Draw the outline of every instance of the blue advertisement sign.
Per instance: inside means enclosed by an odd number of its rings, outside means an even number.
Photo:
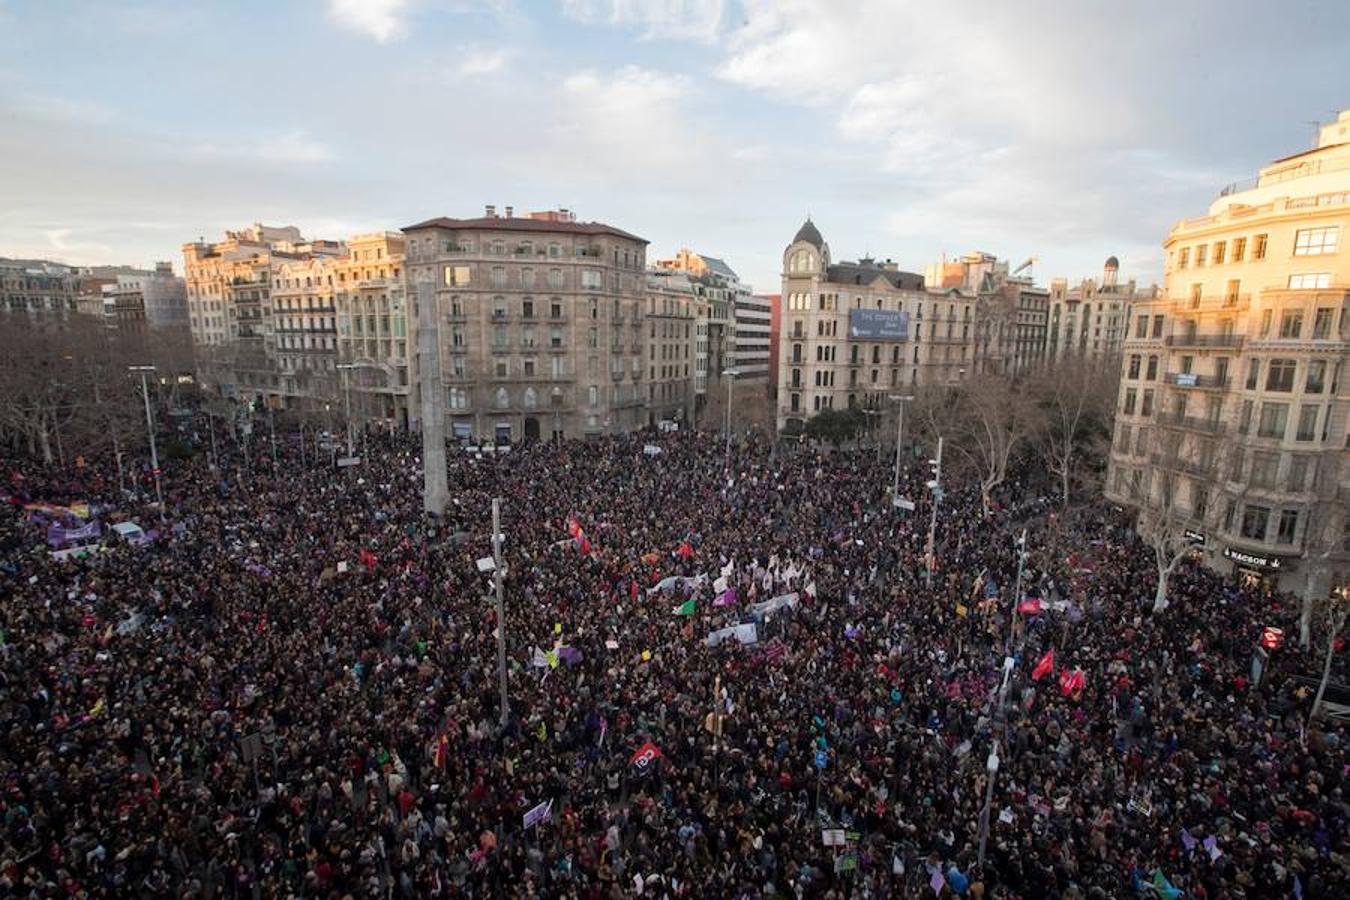
[[[909,317],[907,311],[879,310],[873,309],[850,309],[849,314],[849,339],[871,341],[907,341],[909,337]]]

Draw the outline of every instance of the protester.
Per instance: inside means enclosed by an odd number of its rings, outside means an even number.
[[[154,897],[927,897],[1348,897],[1345,731],[1324,720],[1306,728],[1311,693],[1293,675],[1320,671],[1320,660],[1285,642],[1256,686],[1250,664],[1263,625],[1296,634],[1296,602],[1186,566],[1171,576],[1169,609],[1152,614],[1153,561],[1117,511],[1098,505],[1058,514],[1035,471],[1016,470],[985,517],[978,488],[950,477],[939,513],[932,587],[924,572],[929,502],[917,467],[900,480],[916,511],[890,506],[890,468],[867,451],[780,450],[750,439],[726,461],[724,443],[697,432],[530,445],[502,455],[450,451],[451,507],[435,522],[423,516],[417,439],[370,432],[361,464],[341,470],[292,441],[245,451],[226,441],[218,473],[201,456],[166,466],[162,525],[147,471],[133,471],[129,495],[97,459],[67,471],[7,459],[9,502],[0,525],[0,674],[5,772],[0,886],[8,897]],[[90,516],[129,517],[158,532],[151,543],[56,561],[27,504],[91,504]],[[490,508],[501,497],[510,719],[501,728],[496,633]],[[978,865],[987,758],[999,746],[985,862]],[[1037,602],[1014,617],[1019,532],[1029,531],[1021,593]],[[1017,660],[1000,706],[1003,658]]]

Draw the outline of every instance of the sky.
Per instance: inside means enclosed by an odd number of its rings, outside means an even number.
[[[685,246],[723,258],[760,292],[778,291],[784,248],[809,214],[839,259],[892,258],[908,271],[977,248],[1017,262],[1036,255],[1036,280],[1097,276],[1107,255],[1120,257],[1122,278],[1161,280],[1161,241],[1175,219],[1202,214],[1224,184],[1254,175],[1260,164],[1309,147],[1315,126],[1350,104],[1350,2],[1297,0],[1278,8],[1245,0],[1099,2],[852,0],[0,0],[0,256],[50,258],[75,264],[172,262],[181,273],[181,244],[259,221],[330,239],[404,226],[436,216],[476,217],[488,203],[525,210],[565,207],[648,238],[653,259]]]

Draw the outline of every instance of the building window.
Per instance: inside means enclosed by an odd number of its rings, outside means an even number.
[[[1305,393],[1316,394],[1322,393],[1324,389],[1326,366],[1326,360],[1310,360],[1307,365],[1307,372],[1305,384]]]
[[[1207,260],[1208,245],[1204,244],[1201,244],[1196,247],[1196,253],[1195,264],[1197,268],[1205,265]]]
[[[1309,457],[1301,454],[1295,454],[1291,457],[1288,484],[1289,489],[1293,491],[1300,491],[1305,488],[1309,467]]]
[[[509,393],[506,387],[500,387],[496,389],[494,396],[494,406],[498,409],[504,409],[508,408],[510,404],[509,399]]]
[[[1314,441],[1316,434],[1316,428],[1319,406],[1312,404],[1303,404],[1300,409],[1296,433],[1296,441]]]
[[[584,269],[581,275],[581,285],[583,289],[598,290],[602,288],[603,284],[603,280],[600,272],[592,269]]]
[[[1287,420],[1289,404],[1281,402],[1268,402],[1262,402],[1258,430],[1258,436],[1264,438],[1283,439],[1287,426]]]
[[[1270,513],[1269,508],[1250,504],[1244,507],[1241,531],[1242,537],[1263,542]]]
[[[466,389],[455,387],[449,388],[449,405],[451,409],[461,410],[469,408],[468,395]]]
[[[1254,406],[1253,400],[1243,400],[1241,408],[1238,429],[1239,434],[1246,435],[1250,429]]]
[[[1304,273],[1302,274],[1290,274],[1288,281],[1288,289],[1325,289],[1330,287],[1330,273]]]
[[[1264,488],[1273,488],[1276,484],[1279,460],[1279,455],[1275,453],[1257,452],[1252,454],[1252,462],[1250,482],[1253,487]]]
[[[1315,311],[1315,315],[1312,339],[1326,339],[1330,337],[1334,311],[1330,308],[1319,308]]]
[[[509,376],[509,361],[505,359],[499,359],[495,361],[494,369],[496,378],[504,378]]]
[[[599,388],[595,385],[588,386],[588,406],[595,407],[599,405]]]
[[[1140,412],[1142,416],[1146,417],[1152,415],[1153,407],[1154,393],[1153,389],[1145,389],[1143,392]]]
[[[471,269],[467,266],[444,266],[444,277],[446,286],[462,286],[471,284]]]
[[[1214,244],[1213,255],[1213,265],[1222,265],[1225,261],[1226,241],[1219,241]]]
[[[1299,510],[1282,510],[1279,522],[1276,539],[1277,544],[1293,544],[1299,517]]]
[[[535,318],[534,305],[533,300],[528,298],[522,301],[522,318],[529,319]]]
[[[1137,317],[1135,339],[1142,339],[1147,338],[1148,330],[1148,317],[1145,315],[1140,315]]]
[[[1180,249],[1178,259],[1178,268],[1183,270],[1188,268],[1190,250],[1187,246]]]
[[[560,288],[564,286],[564,278],[563,271],[558,268],[551,268],[548,273],[548,286],[556,288]]]
[[[1135,388],[1127,388],[1125,394],[1123,412],[1128,415],[1132,415],[1135,410],[1137,392]]]
[[[1261,260],[1265,258],[1268,244],[1268,234],[1263,233],[1255,236],[1253,240],[1252,254],[1253,260]]]
[[[1146,376],[1146,380],[1153,381],[1157,379],[1158,369],[1158,356],[1154,355],[1149,355],[1147,363]]]
[[[1297,365],[1295,360],[1287,359],[1271,359],[1268,369],[1266,384],[1266,390],[1278,392],[1292,392]]]
[[[503,297],[498,296],[494,298],[493,302],[492,315],[492,319],[503,319],[507,318],[508,313],[506,301]]]
[[[1283,339],[1296,339],[1301,337],[1303,314],[1302,310],[1287,310],[1282,313],[1279,336]]]
[[[1164,316],[1160,314],[1153,317],[1153,324],[1152,337],[1156,339],[1162,337],[1164,321]]]
[[[1246,237],[1234,239],[1232,249],[1232,260],[1234,263],[1243,261],[1245,255],[1246,241]]]
[[[1135,381],[1139,378],[1141,365],[1141,356],[1138,354],[1132,354],[1129,359],[1128,378]]]
[[[1294,256],[1316,256],[1336,253],[1338,248],[1339,226],[1301,229],[1297,231],[1294,249]]]

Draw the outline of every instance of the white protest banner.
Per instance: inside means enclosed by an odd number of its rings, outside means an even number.
[[[821,833],[823,846],[845,846],[845,833],[843,829],[824,829]]]
[[[549,818],[551,814],[552,799],[545,803],[541,803],[536,806],[525,813],[523,817],[523,827],[527,830],[536,824]]]
[[[795,592],[774,597],[751,606],[751,613],[761,616],[770,614],[785,607],[796,608],[800,596]]]
[[[716,630],[709,633],[705,639],[705,645],[709,647],[716,647],[724,641],[733,638],[743,645],[755,644],[758,640],[757,629],[755,623],[745,623]]]

